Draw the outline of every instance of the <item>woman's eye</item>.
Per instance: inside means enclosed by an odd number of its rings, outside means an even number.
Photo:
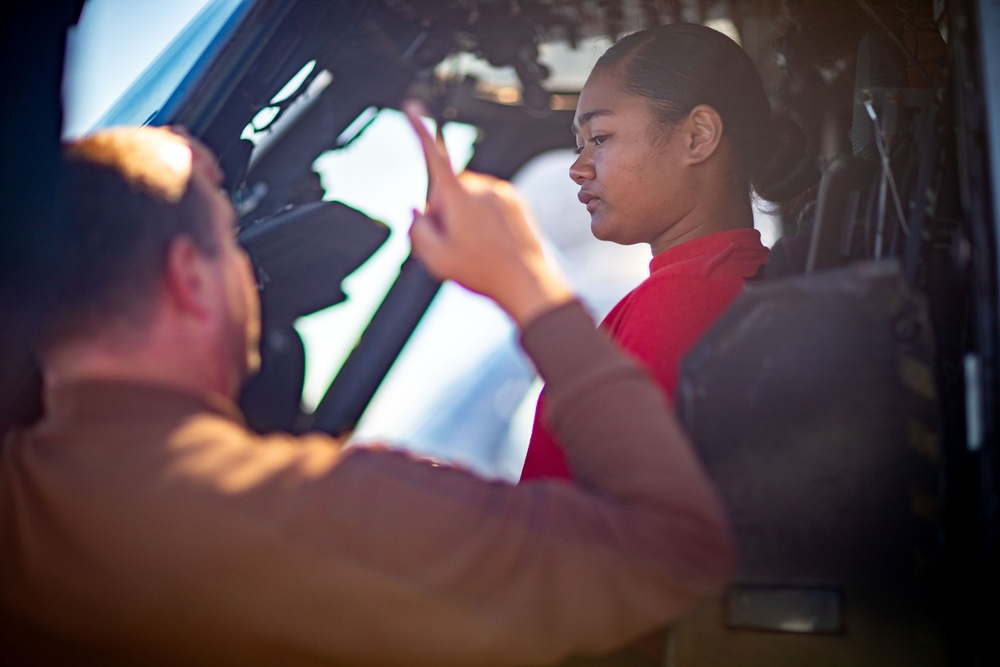
[[[601,146],[608,137],[608,135],[596,135],[588,139],[584,140],[583,144],[578,144],[574,152],[578,155],[581,154],[584,149],[587,142],[591,142],[596,146]]]

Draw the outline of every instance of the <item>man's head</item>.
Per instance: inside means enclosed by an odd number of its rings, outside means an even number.
[[[46,322],[42,343],[43,357],[68,346],[80,357],[80,350],[97,347],[113,356],[137,341],[211,347],[220,367],[213,374],[230,376],[224,383],[217,378],[215,385],[239,383],[257,362],[256,347],[259,336],[259,308],[251,270],[234,237],[234,211],[227,197],[220,191],[221,175],[209,150],[184,133],[164,128],[145,127],[105,129],[65,145],[59,223],[64,226],[65,251],[60,269],[58,300]]]

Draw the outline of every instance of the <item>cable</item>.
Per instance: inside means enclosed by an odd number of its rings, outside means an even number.
[[[909,237],[909,230],[903,210],[902,204],[892,169],[887,148],[884,142],[878,118],[871,100],[866,99],[863,103],[865,108],[875,127],[875,141],[882,165],[882,174],[883,182],[881,187],[879,205],[879,220],[875,243],[875,256],[880,257],[884,232],[885,210],[885,189],[886,183],[893,197],[898,219],[905,234]]]

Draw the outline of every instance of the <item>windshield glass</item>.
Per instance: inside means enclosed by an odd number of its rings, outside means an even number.
[[[387,225],[392,230],[388,241],[367,262],[344,281],[343,290],[348,297],[344,302],[300,319],[296,326],[307,348],[307,366],[303,400],[306,410],[314,409],[398,274],[399,268],[409,253],[408,231],[413,209],[422,207],[426,194],[426,177],[423,158],[419,147],[403,114],[390,108],[378,112],[361,135],[348,146],[322,154],[313,165],[321,179],[327,200],[340,201]],[[449,123],[444,126],[445,139],[455,168],[463,168],[471,156],[476,129],[466,125]]]
[[[96,122],[79,116],[87,109],[76,109],[84,103],[83,97],[101,92],[87,89],[100,88],[104,82],[96,79],[113,77],[116,70],[124,70],[135,63],[128,61],[143,50],[141,46],[132,44],[128,40],[153,39],[158,34],[152,26],[133,35],[113,37],[102,33],[119,27],[126,17],[110,15],[131,13],[135,8],[118,3],[89,0],[84,9],[77,35],[71,34],[67,59],[67,113],[66,134],[77,135],[92,129],[117,125],[148,123],[172,96],[226,26],[235,22],[248,6],[248,0],[191,0],[187,6],[174,8],[172,12],[162,11],[165,23],[183,15],[183,9],[198,11],[141,73],[121,96],[114,103],[93,101],[105,110]],[[101,63],[108,62],[97,72],[88,70],[85,50],[102,49]]]

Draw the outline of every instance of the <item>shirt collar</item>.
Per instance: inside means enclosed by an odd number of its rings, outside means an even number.
[[[139,420],[161,417],[167,414],[185,414],[201,412],[212,412],[244,424],[245,420],[239,408],[228,398],[219,394],[209,392],[202,394],[168,386],[149,383],[103,380],[81,380],[45,390],[45,420],[54,422],[93,419],[104,419],[111,417]]]
[[[669,265],[683,261],[710,252],[714,252],[720,249],[731,246],[742,247],[749,249],[767,251],[760,241],[760,233],[756,228],[746,227],[718,232],[695,238],[667,249],[652,258],[649,265],[650,273]]]

